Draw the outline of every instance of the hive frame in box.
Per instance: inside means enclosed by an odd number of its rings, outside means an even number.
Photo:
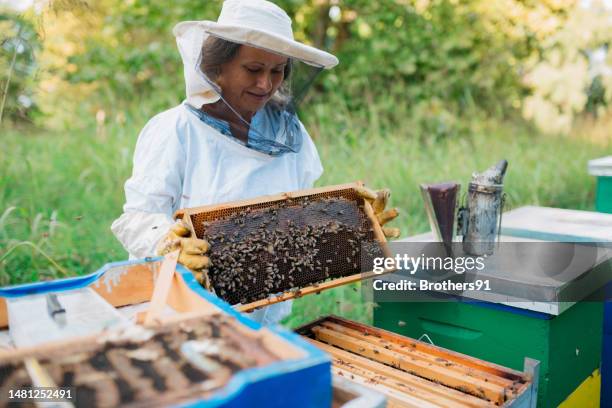
[[[246,207],[266,203],[282,202],[286,200],[316,195],[323,195],[364,186],[362,182],[358,181],[353,183],[302,190],[273,195],[263,196],[257,198],[237,201],[221,204],[209,205],[178,210],[175,214],[175,218],[181,218],[189,228],[194,236],[201,238],[197,233],[193,223],[193,217],[201,213]],[[265,306],[310,294],[316,293],[350,283],[368,279],[395,271],[395,269],[387,269],[379,274],[372,271],[359,273],[300,288],[296,291],[288,291],[259,300],[235,306],[239,310],[245,312],[251,311]],[[372,207],[368,201],[363,198],[363,208],[366,215],[370,220],[375,238],[381,245],[385,257],[391,257],[391,253],[386,243],[386,239]]]
[[[232,317],[247,330],[251,330],[261,336],[263,341],[273,347],[282,360],[263,367],[251,368],[238,373],[213,397],[182,406],[231,407],[247,406],[254,401],[265,401],[268,407],[293,406],[297,407],[328,406],[331,401],[331,384],[330,361],[328,356],[293,333],[280,327],[265,327],[241,314],[225,302],[202,288],[188,269],[177,264],[167,304],[180,314],[163,319],[161,323],[207,315],[221,312]],[[0,288],[0,328],[8,326],[6,299],[31,295],[61,292],[90,287],[115,307],[127,306],[147,302],[151,297],[162,258],[158,257],[139,260],[110,263],[90,275]],[[39,351],[44,347],[54,348],[60,344],[64,346],[92,338],[82,337],[47,344],[35,347]],[[14,356],[27,354],[28,350],[13,349],[1,352]],[[283,393],[272,398],[270,394],[270,389],[282,389]]]
[[[332,355],[334,374],[372,388],[388,396],[389,403],[404,407],[418,407],[434,405],[528,408],[536,408],[539,376],[539,361],[525,357],[524,372],[518,371],[394,333],[332,315],[320,318],[297,328],[296,332],[305,336],[313,344]],[[487,399],[500,398],[495,404]],[[474,394],[483,394],[477,398]]]

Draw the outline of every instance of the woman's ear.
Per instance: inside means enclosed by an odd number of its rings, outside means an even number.
[[[219,87],[223,88],[224,80],[223,72],[222,67],[221,68],[220,66],[215,69],[215,77],[214,81]]]

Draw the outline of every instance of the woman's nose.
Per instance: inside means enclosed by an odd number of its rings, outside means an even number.
[[[271,75],[268,73],[263,73],[257,77],[257,82],[256,84],[257,88],[261,89],[267,93],[271,91],[272,87],[272,82]]]

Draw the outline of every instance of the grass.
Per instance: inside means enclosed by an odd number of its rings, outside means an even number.
[[[454,180],[466,184],[472,172],[484,169],[504,157],[510,163],[506,179],[507,209],[527,204],[593,210],[595,179],[586,173],[587,160],[612,153],[610,139],[591,141],[585,137],[545,137],[519,121],[500,123],[484,120],[466,136],[441,136],[421,134],[410,118],[384,121],[374,107],[356,116],[338,104],[315,105],[305,122],[318,148],[326,171],[317,185],[337,184],[360,179],[373,187],[389,187],[392,191],[392,205],[398,207],[403,215],[395,224],[401,228],[404,236],[427,231],[426,219],[418,190],[418,183]],[[122,185],[131,172],[131,157],[139,129],[144,125],[144,115],[135,115],[138,119],[128,117],[127,121],[61,133],[2,131],[3,153],[0,158],[0,285],[6,285],[92,272],[108,262],[126,259],[127,254],[109,230],[110,223],[120,214],[124,198]],[[293,314],[284,322],[292,328],[323,314],[337,314],[367,322],[371,319],[372,304],[361,301],[361,292],[357,284],[295,300]]]

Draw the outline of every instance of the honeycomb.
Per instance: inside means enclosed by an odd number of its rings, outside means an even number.
[[[376,239],[371,220],[366,214],[363,201],[353,189],[347,188],[319,194],[313,194],[253,204],[200,211],[187,212],[197,237],[208,240],[211,245],[209,254],[212,265],[208,272],[212,288],[217,295],[231,304],[244,304],[266,298],[271,295],[301,288],[333,279],[370,271],[373,257],[382,256],[382,246]]]

